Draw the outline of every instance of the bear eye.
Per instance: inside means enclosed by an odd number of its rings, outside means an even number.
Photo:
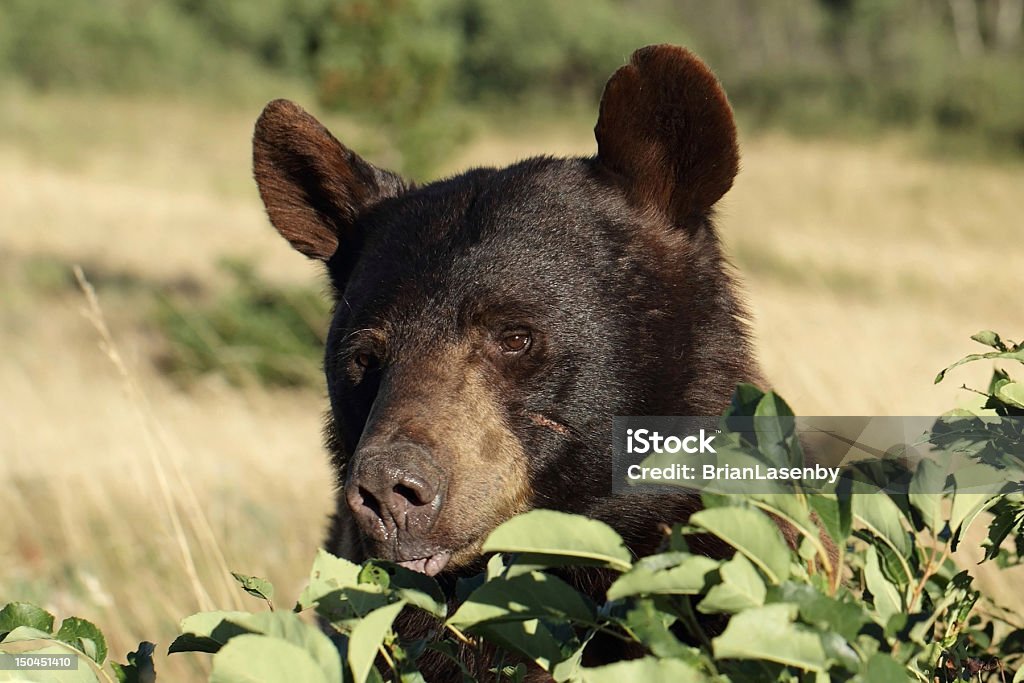
[[[518,329],[505,332],[499,339],[499,346],[504,354],[515,355],[524,353],[530,348],[532,341],[531,333],[528,330]]]
[[[354,355],[353,360],[359,367],[365,370],[371,370],[376,368],[379,364],[379,360],[372,353],[366,352],[360,352]]]

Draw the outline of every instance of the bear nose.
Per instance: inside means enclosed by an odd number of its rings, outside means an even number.
[[[346,499],[357,521],[366,534],[380,541],[394,541],[398,533],[415,537],[429,531],[437,517],[443,497],[443,480],[441,471],[422,448],[412,444],[382,448],[360,448],[353,459],[353,467],[345,487]]]

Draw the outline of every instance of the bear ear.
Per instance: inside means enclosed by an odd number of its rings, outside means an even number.
[[[685,225],[704,218],[713,206],[729,189],[738,170],[739,156],[732,110],[724,92],[710,69],[689,50],[669,45],[657,45],[643,48],[633,53],[629,63],[615,72],[605,87],[595,132],[598,144],[598,162],[622,182],[631,201],[643,207],[659,210],[677,225]]]
[[[340,247],[357,249],[359,240],[353,228],[359,214],[380,200],[400,194],[407,186],[397,175],[374,167],[343,145],[318,121],[296,104],[286,100],[274,100],[267,105],[256,123],[253,140],[254,176],[271,222],[278,231],[297,250],[311,258],[328,261]]]

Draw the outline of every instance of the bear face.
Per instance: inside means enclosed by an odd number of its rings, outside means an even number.
[[[340,488],[329,548],[353,560],[379,556],[431,575],[478,569],[481,544],[491,530],[513,515],[538,506],[585,514],[611,522],[637,554],[653,551],[659,523],[682,522],[696,504],[689,496],[655,503],[611,494],[611,417],[615,415],[717,415],[739,381],[759,381],[741,308],[710,217],[714,203],[729,189],[738,166],[735,126],[725,95],[706,66],[683,48],[656,45],[639,51],[607,84],[597,126],[598,155],[590,158],[527,160],[503,169],[480,169],[418,187],[366,162],[333,138],[316,120],[289,101],[271,102],[257,123],[254,144],[255,175],[272,223],[301,253],[325,262],[337,299],[324,359],[330,403],[327,434]]]

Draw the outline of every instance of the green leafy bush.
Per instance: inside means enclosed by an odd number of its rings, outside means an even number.
[[[550,510],[530,511],[499,526],[483,545],[491,557],[483,574],[458,582],[459,604],[452,610],[435,580],[391,563],[374,560],[358,565],[320,550],[307,583],[292,611],[273,610],[273,586],[259,578],[235,575],[245,591],[268,603],[262,612],[204,612],[186,618],[169,652],[212,652],[213,680],[265,680],[348,681],[423,681],[416,661],[430,650],[463,665],[460,654],[469,651],[490,664],[486,680],[522,680],[529,666],[540,667],[558,681],[713,681],[717,682],[808,681],[894,682],[899,681],[1024,680],[1024,627],[975,587],[970,572],[957,567],[950,557],[977,520],[988,519],[985,559],[1003,567],[1020,564],[1024,547],[1024,500],[1020,488],[1024,450],[1022,384],[998,369],[978,411],[957,411],[938,420],[924,439],[941,449],[939,460],[921,459],[908,471],[905,490],[876,486],[878,472],[867,464],[835,491],[721,495],[703,494],[704,509],[666,534],[662,552],[645,558],[633,558],[614,529],[601,522]],[[755,415],[773,418],[759,433],[725,431],[723,442],[767,463],[780,456],[798,463],[803,456],[790,410],[778,396],[741,385],[721,424],[727,429],[731,418]],[[51,640],[52,618],[22,604],[0,611],[0,650],[23,639],[29,626]],[[646,656],[598,667],[583,666],[583,653],[599,634],[637,645]],[[604,568],[616,576],[603,603],[595,603],[558,576],[572,566]],[[973,337],[993,350],[965,357],[936,377],[963,363],[991,359],[1024,362],[1024,348],[987,331]],[[441,637],[404,641],[392,627],[402,610],[418,610],[436,621]],[[691,551],[688,540],[694,534],[712,534],[736,550],[730,559],[714,559]],[[333,640],[303,615],[315,615],[333,628]],[[101,645],[77,646],[102,662]],[[789,542],[779,528],[779,519],[792,531]]]
[[[500,98],[503,105],[538,97],[565,99],[575,94],[596,99],[609,75],[622,64],[631,52],[642,45],[663,42],[687,43],[684,26],[667,24],[664,10],[649,4],[640,11],[625,11],[615,0],[569,0],[553,3],[542,0],[523,0],[514,4],[497,0],[464,0],[452,3],[449,12],[463,35],[455,93],[460,97],[472,100]]]
[[[36,606],[13,601],[0,609],[0,655],[36,655],[71,656],[77,659],[76,669],[42,673],[23,670],[0,668],[0,681],[58,680],[73,683],[149,683],[155,676],[152,661],[153,644],[148,642],[140,643],[138,650],[128,655],[126,665],[107,660],[107,645],[102,632],[91,622],[74,617],[65,618],[59,628],[54,632],[54,616]]]
[[[592,104],[609,74],[642,45],[666,41],[692,47],[714,67],[746,125],[783,127],[795,132],[825,134],[871,133],[891,127],[919,130],[938,148],[963,153],[1018,156],[1024,153],[1024,44],[1019,27],[1008,26],[1013,41],[998,39],[1009,19],[987,2],[969,1],[979,20],[976,50],[965,52],[959,47],[954,22],[944,2],[793,0],[777,3],[687,0],[565,0],[561,2],[482,0],[270,0],[258,4],[241,0],[110,0],[69,4],[60,0],[9,0],[0,6],[0,72],[40,88],[69,87],[152,93],[180,92],[267,97],[283,88],[315,90],[324,105],[363,117],[388,137],[393,167],[423,178],[468,132],[463,120],[481,108],[522,109],[543,101],[545,111],[565,114],[580,97]]]
[[[158,296],[155,318],[156,323],[167,342],[167,352],[161,363],[166,371],[182,380],[189,380],[208,373],[217,373],[233,384],[259,383],[271,386],[320,386],[323,380],[320,362],[330,310],[327,300],[315,290],[307,287],[272,285],[260,278],[251,264],[243,261],[226,261],[221,265],[229,278],[228,287],[211,300],[199,304],[180,295]]]
[[[58,0],[6,0],[0,7],[0,70],[6,77],[14,76],[38,89],[69,88],[102,90],[108,92],[165,92],[169,89],[193,92],[246,92],[247,84],[263,75],[257,55],[211,40],[205,26],[171,1],[137,2],[130,0],[100,0],[88,3],[69,3]]]

